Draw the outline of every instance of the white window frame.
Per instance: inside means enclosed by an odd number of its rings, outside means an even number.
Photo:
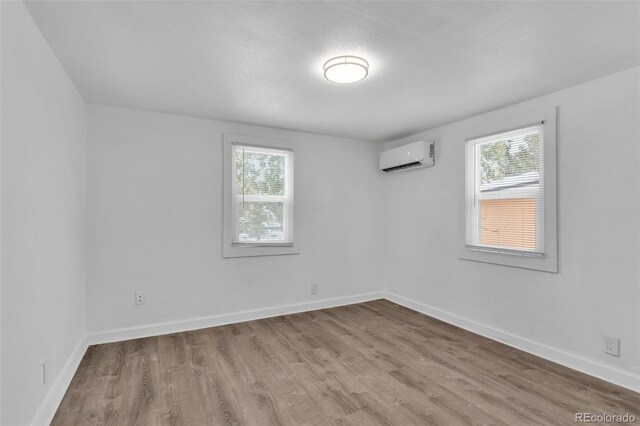
[[[273,241],[259,241],[255,242],[251,241],[247,242],[234,241],[232,245],[241,247],[280,246],[293,246],[293,243],[295,235],[293,227],[294,217],[293,207],[294,203],[293,190],[293,176],[287,175],[285,179],[284,195],[251,195],[247,194],[239,195],[238,187],[236,179],[232,179],[232,192],[237,198],[232,204],[232,209],[233,219],[240,213],[236,210],[239,206],[238,201],[242,200],[248,202],[277,202],[285,204],[283,214],[285,242]],[[268,147],[236,142],[232,142],[232,159],[233,157],[233,147],[242,147],[244,152],[245,150],[256,153],[282,155],[285,159],[285,168],[289,171],[294,172],[293,163],[293,150],[285,148]],[[237,220],[232,220],[232,236],[236,236],[239,231],[236,227],[240,224]],[[234,160],[231,163],[231,174],[235,176],[234,169]]]
[[[477,166],[480,160],[480,153],[478,147],[495,142],[495,137],[505,133],[505,130],[485,137],[473,138],[466,141],[466,165],[469,165],[469,157],[473,155],[474,167],[474,175],[472,179],[466,170],[467,180],[467,193],[474,193],[474,201],[472,205],[467,197],[467,220],[480,224],[480,202],[484,200],[508,198],[526,198],[534,196],[540,201],[544,201],[540,196],[538,189],[532,189],[512,188],[483,194],[481,190],[481,168]],[[543,250],[544,232],[536,234],[536,248],[532,250],[521,248],[515,248],[511,249],[495,245],[480,244],[479,226],[473,230],[471,247],[467,246],[469,250],[490,251],[498,251],[514,255],[529,256],[540,256],[540,251]],[[537,220],[536,225],[544,225],[544,213],[541,206],[545,203],[537,202],[536,207],[537,218],[541,218],[541,224]],[[538,122],[508,130],[508,132],[522,130],[532,127],[544,127],[544,123]],[[539,183],[544,189],[544,162],[543,169],[539,171]],[[544,155],[544,135],[539,151]]]
[[[295,143],[289,141],[275,140],[258,137],[226,133],[223,136],[223,241],[222,254],[223,258],[266,256],[299,254],[299,224],[295,198],[292,205],[293,221],[285,225],[289,230],[285,228],[285,232],[293,232],[294,241],[286,243],[233,243],[233,218],[234,212],[233,203],[235,180],[232,175],[233,167],[233,149],[234,144],[266,149],[295,151]],[[293,166],[293,182],[289,181],[287,185],[294,185],[296,181],[296,168]]]
[[[525,250],[493,250],[488,247],[486,249],[466,246],[467,216],[475,214],[467,203],[466,196],[467,191],[475,191],[477,188],[468,188],[469,183],[465,177],[464,215],[461,228],[460,249],[460,259],[556,273],[558,269],[557,230],[557,181],[556,158],[556,107],[549,107],[496,121],[489,122],[463,131],[462,141],[465,145],[465,155],[467,154],[466,143],[471,140],[516,129],[529,127],[533,124],[543,123],[543,169],[541,174],[544,180],[544,203],[543,230],[544,250],[542,254],[529,253]],[[466,174],[467,161],[465,160],[462,174]]]

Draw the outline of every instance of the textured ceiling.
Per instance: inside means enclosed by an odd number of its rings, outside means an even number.
[[[640,3],[584,2],[227,2],[28,1],[26,5],[65,68],[87,101],[359,138],[378,141],[394,138],[457,120],[629,68],[640,64]],[[327,82],[322,76],[322,64],[330,57],[342,54],[361,55],[370,62],[370,76],[358,84],[342,86]]]

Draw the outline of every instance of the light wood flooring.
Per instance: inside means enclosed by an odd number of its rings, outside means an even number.
[[[574,424],[575,412],[633,414],[640,424],[640,395],[444,323],[384,300],[193,331],[89,347],[53,421],[53,425],[339,425],[490,424],[495,425]]]

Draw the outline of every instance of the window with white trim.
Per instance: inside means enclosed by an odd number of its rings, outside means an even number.
[[[556,106],[543,106],[529,109],[508,108],[478,117],[471,128],[461,129],[460,138],[466,152],[466,160],[463,164],[466,174],[466,196],[460,199],[464,212],[460,217],[459,259],[549,272],[558,273],[557,221]]]
[[[544,127],[543,122],[512,130],[466,140],[466,181],[467,185],[466,242],[467,249],[513,255],[541,257],[545,254],[545,221],[544,194],[545,190],[544,159]]]
[[[263,137],[226,133],[223,136],[223,189],[222,258],[229,258],[261,256],[295,255],[301,253],[300,217],[298,207],[294,201],[294,153],[303,148],[297,141],[268,139]]]
[[[294,241],[293,214],[293,150],[249,145],[235,142],[231,146],[231,184],[232,244],[239,247],[282,246],[292,246]]]

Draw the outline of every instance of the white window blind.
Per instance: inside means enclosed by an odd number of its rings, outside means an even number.
[[[279,245],[293,245],[293,151],[285,149],[253,146],[233,143],[232,148],[232,180],[232,244],[240,246]]]
[[[514,130],[468,140],[466,146],[466,202],[467,206],[466,221],[466,245],[468,249],[486,251],[525,256],[544,256],[544,175],[543,150],[544,144],[543,123]]]

